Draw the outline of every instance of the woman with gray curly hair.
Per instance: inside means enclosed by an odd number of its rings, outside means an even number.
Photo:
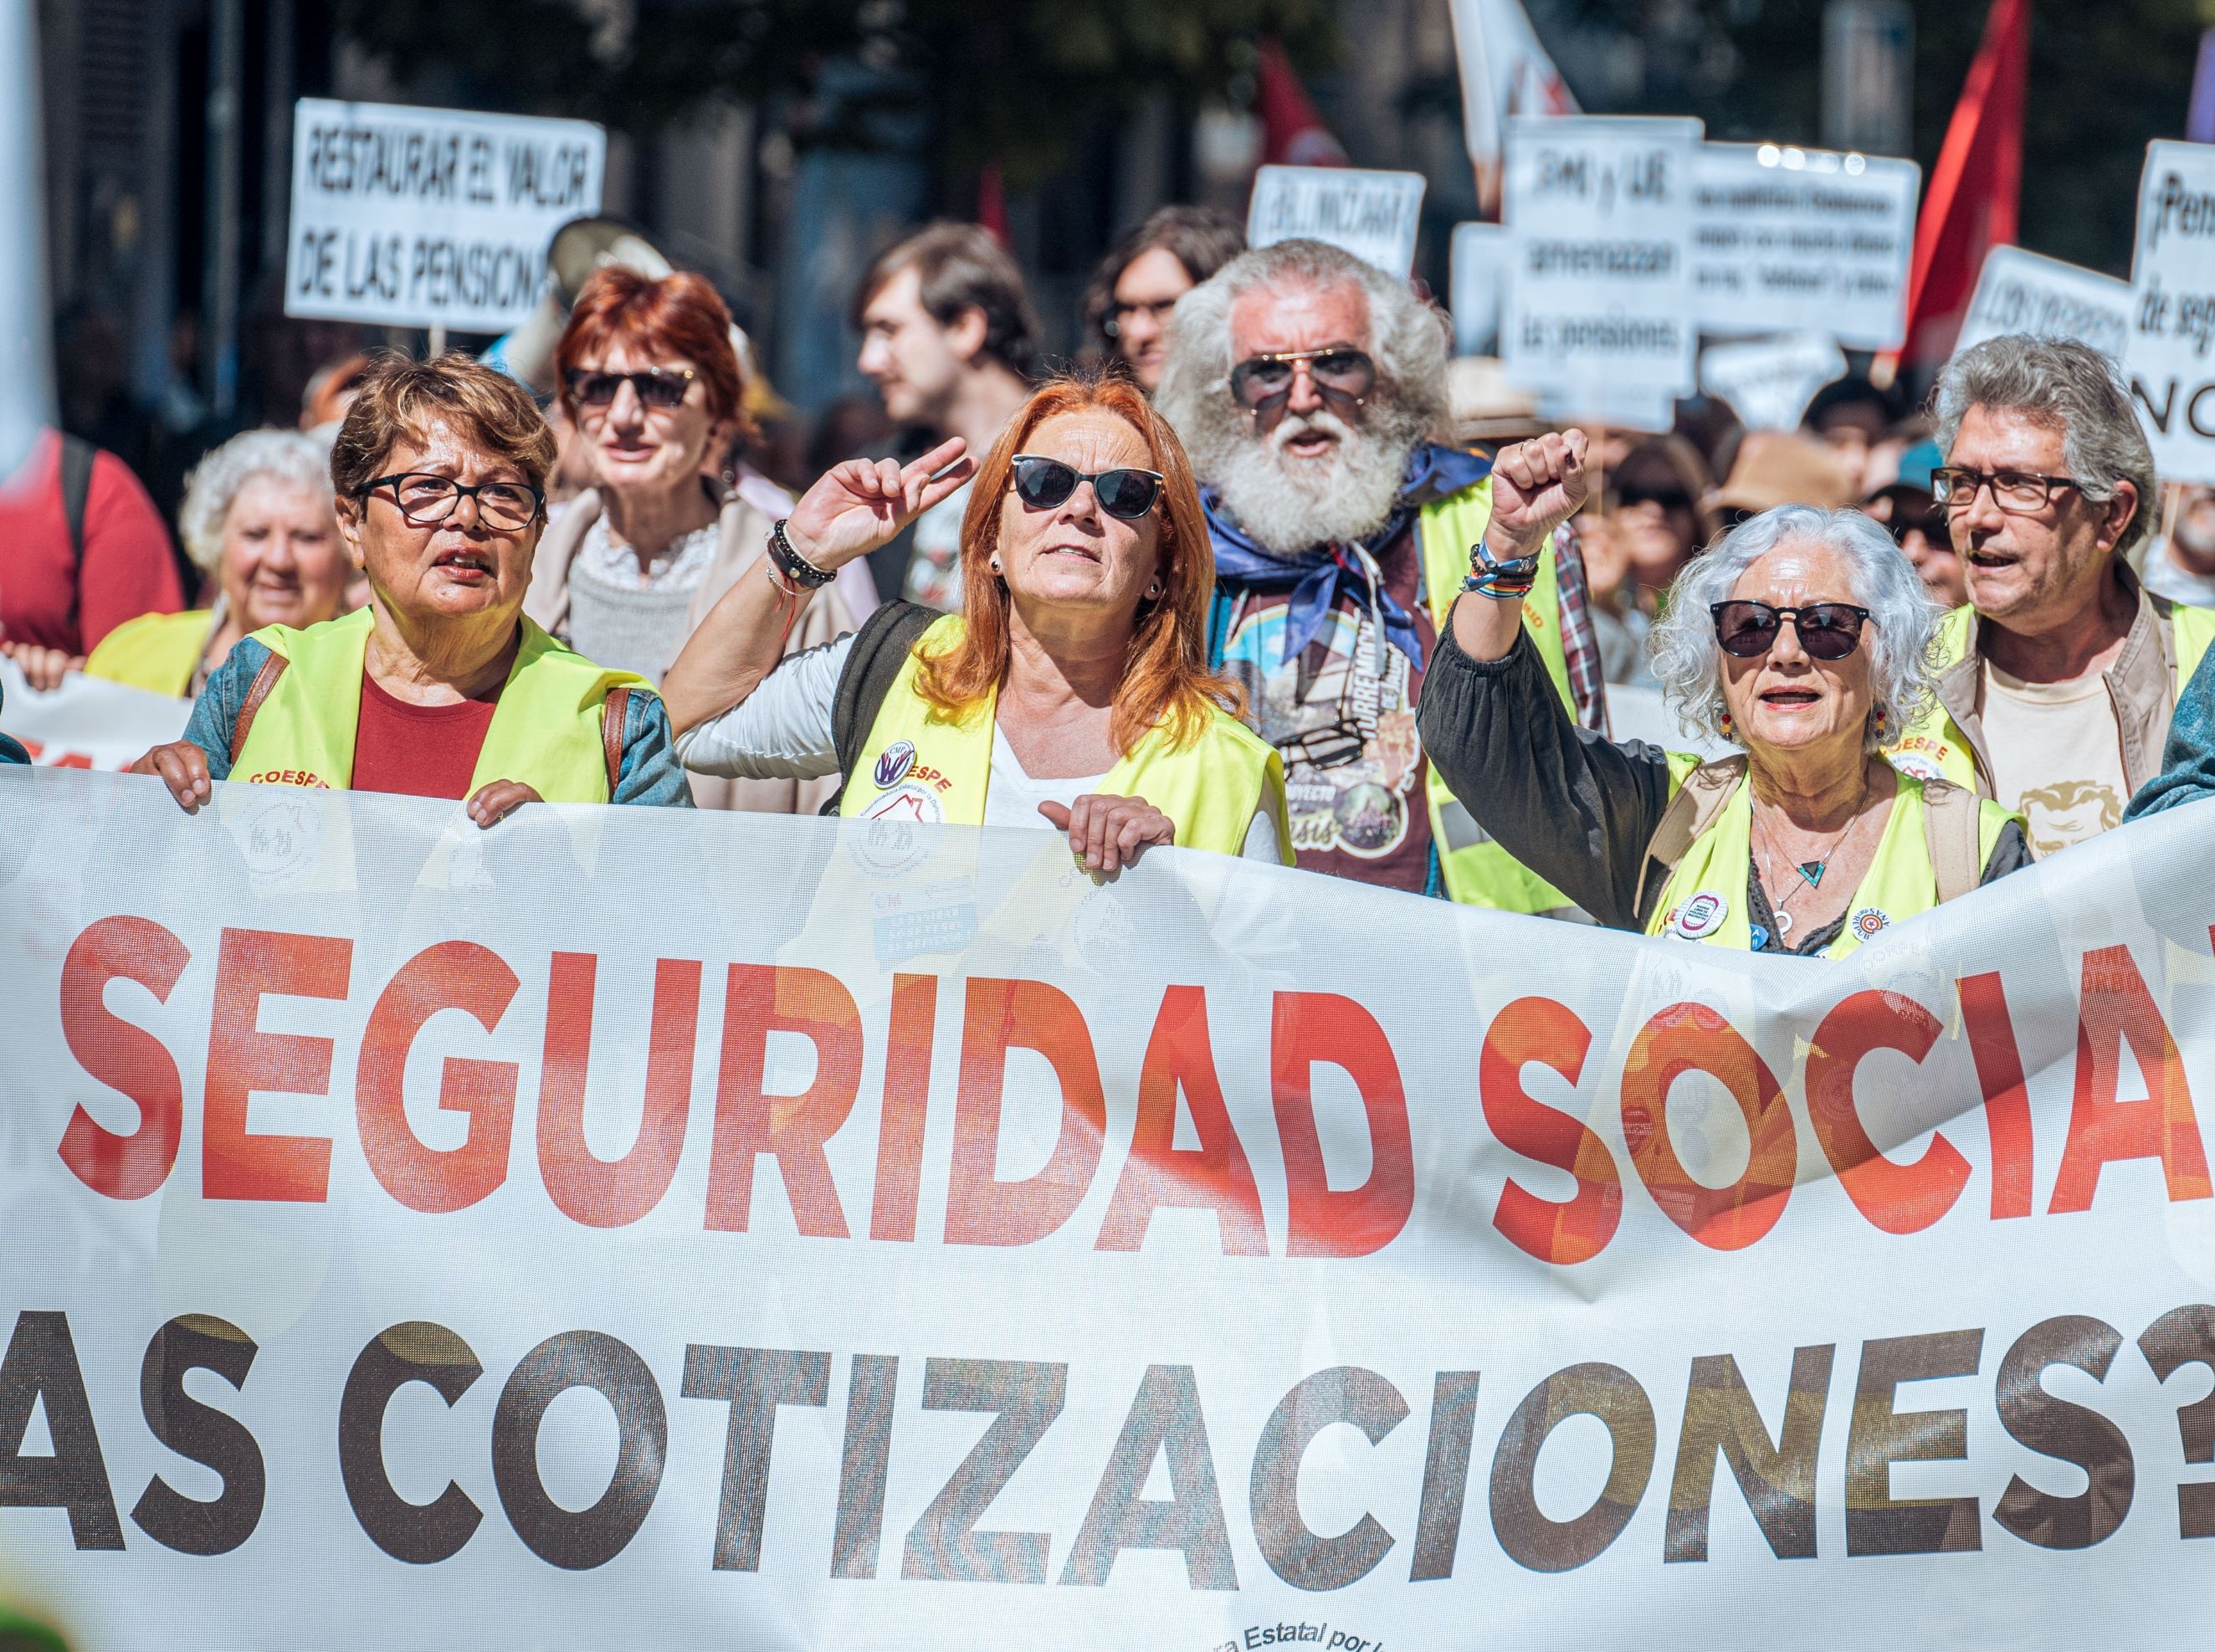
[[[273,623],[301,629],[339,616],[353,568],[338,534],[327,445],[301,433],[263,428],[236,435],[207,454],[192,472],[181,513],[181,533],[192,560],[208,574],[215,596],[212,606],[178,613],[143,615],[109,633],[86,660],[84,672],[171,697],[194,697],[240,639]]]
[[[1709,763],[1634,741],[1620,745],[1569,722],[1522,629],[1520,606],[1476,586],[1461,599],[1421,701],[1420,732],[1433,760],[1482,830],[1607,926],[1758,952],[1841,957],[1888,927],[2029,863],[2029,849],[2016,816],[1943,781],[1922,781],[1892,768],[1881,747],[1930,703],[1931,645],[1938,617],[1911,566],[1881,527],[1857,512],[1787,505],[1760,513],[1720,539],[1677,580],[1649,645],[1666,697],[1684,726],[1742,746],[1743,754]],[[1537,463],[1508,450],[1501,468]]]

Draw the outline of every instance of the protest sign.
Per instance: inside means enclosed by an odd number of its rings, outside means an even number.
[[[1314,239],[1337,246],[1396,275],[1407,275],[1413,267],[1426,181],[1421,174],[1340,168],[1268,165],[1259,169],[1250,197],[1248,239],[1256,248],[1293,238]]]
[[[2215,1501],[2200,1366],[2215,1358],[2215,1204],[2192,1089],[2215,1076],[2206,807],[2126,828],[1886,931],[1846,961],[1770,959],[1470,910],[1237,859],[1159,849],[1118,882],[1094,885],[1053,833],[534,805],[488,833],[433,801],[225,785],[189,820],[149,779],[0,771],[0,963],[9,1266],[0,1272],[0,1583],[106,1652],[306,1644],[928,1646],[1595,1645],[1709,1652],[1727,1624],[1800,1649],[2110,1644],[2120,1600],[2136,1645],[2196,1636]]]
[[[2123,360],[2159,474],[2166,482],[2215,482],[2215,146],[2157,140],[2149,144],[2139,190],[2129,332]]]
[[[1603,397],[1659,399],[1692,393],[1697,327],[1689,255],[1693,201],[1692,158],[1703,129],[1696,120],[1556,118],[1509,120],[1504,212],[1511,256],[1501,321],[1501,359],[1512,381],[1545,395],[1549,405],[1587,406]]]
[[[1819,334],[1712,345],[1700,357],[1700,384],[1704,393],[1727,402],[1749,429],[1795,429],[1815,392],[1846,372],[1846,359],[1831,338]]]
[[[1709,143],[1701,146],[1696,161],[1697,228],[1694,255],[1699,325],[1706,332],[1727,335],[1798,333],[1826,335],[1848,347],[1876,350],[1897,347],[1905,336],[1906,292],[1920,183],[1919,168],[1910,161],[1778,145]]]
[[[1473,222],[1456,225],[1451,246],[1451,311],[1454,325],[1456,354],[1497,356],[1499,346],[1499,325],[1508,253],[1504,230],[1499,224]]]
[[[605,151],[605,131],[591,123],[309,98],[297,103],[285,311],[289,316],[497,333],[519,324],[540,296],[547,246],[561,224],[599,211]]]
[[[21,741],[35,763],[58,766],[116,771],[125,769],[154,746],[181,737],[192,703],[72,672],[52,691],[33,691],[14,662],[0,655],[0,731]]]
[[[2016,332],[2078,340],[2120,360],[2124,353],[2132,303],[2130,283],[2006,244],[1989,249],[1954,347],[1955,354],[1991,337]]]

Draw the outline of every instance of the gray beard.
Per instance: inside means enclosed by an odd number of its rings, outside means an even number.
[[[1233,439],[1209,443],[1207,473],[1229,514],[1250,538],[1273,555],[1290,559],[1323,545],[1355,542],[1377,531],[1390,517],[1402,486],[1413,443],[1397,433],[1351,428],[1324,409],[1304,421],[1287,419],[1263,439],[1242,433]],[[1298,458],[1284,451],[1283,442],[1310,427],[1330,429],[1341,438],[1323,457]]]

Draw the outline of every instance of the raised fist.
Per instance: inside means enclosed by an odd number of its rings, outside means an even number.
[[[1575,513],[1587,500],[1590,486],[1585,462],[1588,444],[1585,433],[1573,429],[1512,444],[1498,452],[1492,470],[1492,515],[1485,539],[1494,557],[1504,562],[1537,553],[1552,530]]]

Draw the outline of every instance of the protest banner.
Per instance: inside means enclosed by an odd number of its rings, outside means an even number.
[[[1907,286],[1920,185],[1920,168],[1910,161],[1773,144],[1706,143],[1696,158],[1697,224],[1693,258],[1700,329],[1718,335],[1790,333],[1825,335],[1847,347],[1874,350],[1893,348],[1904,340]]]
[[[1504,230],[1498,224],[1472,221],[1455,225],[1451,247],[1451,311],[1454,326],[1456,354],[1496,356],[1499,349],[1499,329],[1503,289],[1509,255]]]
[[[2215,482],[2215,147],[2171,141],[2149,143],[2138,198],[2129,331],[2123,361],[2161,478],[2169,482]]]
[[[549,239],[562,223],[599,211],[606,143],[604,129],[586,122],[304,98],[297,102],[285,308],[286,316],[498,333],[521,323],[538,299]]]
[[[1711,345],[1700,356],[1700,384],[1704,394],[1727,401],[1749,429],[1795,429],[1817,390],[1846,373],[1846,358],[1830,337],[1818,333],[1777,338]]]
[[[11,1005],[0,1115],[9,1264],[0,1274],[0,1585],[99,1649],[561,1644],[1390,1649],[1485,1643],[1711,1649],[1734,1624],[1792,1647],[2109,1644],[2124,1600],[2134,1645],[2196,1635],[2215,1494],[2206,1375],[2215,1347],[2215,1205],[2194,1099],[2215,1082],[2205,806],[2129,826],[1883,933],[1845,961],[1769,959],[1471,910],[1233,858],[1161,850],[1114,884],[1082,877],[1055,833],[535,805],[488,833],[429,800],[225,786],[191,819],[151,780],[21,768],[0,773],[0,1000]]]
[[[2076,340],[2120,360],[2124,353],[2132,310],[2131,284],[2010,245],[1996,245],[1988,250],[1954,349],[1954,355],[1990,338],[2015,332]]]
[[[0,731],[21,741],[34,763],[55,766],[123,771],[154,746],[181,737],[192,703],[72,672],[53,691],[33,691],[14,662],[0,655]]]
[[[1339,247],[1394,274],[1403,276],[1412,272],[1426,182],[1422,174],[1342,168],[1266,165],[1257,172],[1250,199],[1247,239],[1255,248],[1292,238],[1315,239]]]
[[[1512,381],[1581,413],[1601,398],[1654,401],[1692,393],[1697,327],[1690,258],[1693,197],[1692,160],[1703,129],[1697,120],[1576,118],[1514,119],[1508,122],[1504,215],[1511,255],[1501,319],[1501,360]]]

